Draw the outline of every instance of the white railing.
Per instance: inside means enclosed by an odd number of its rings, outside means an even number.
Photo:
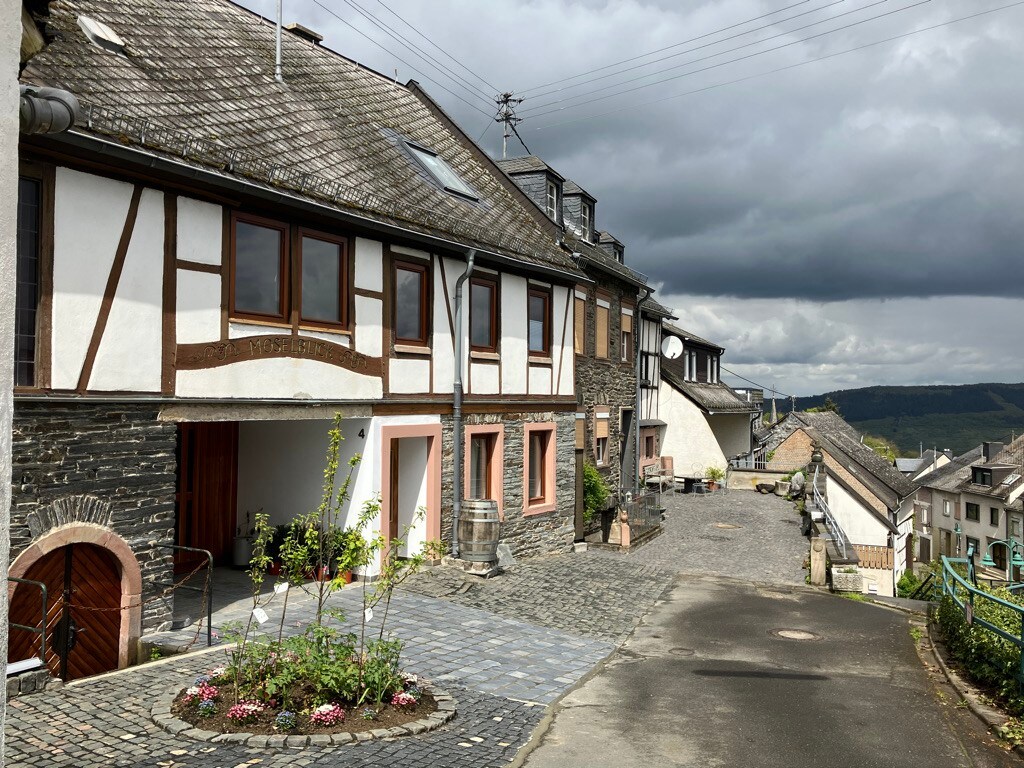
[[[822,511],[825,526],[833,541],[837,551],[845,560],[848,556],[849,542],[844,532],[832,514],[827,503],[818,488],[818,478],[819,470],[816,466],[812,483],[814,504]]]

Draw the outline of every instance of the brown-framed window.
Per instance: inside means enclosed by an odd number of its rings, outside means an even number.
[[[498,320],[499,293],[497,280],[477,277],[471,279],[470,290],[470,330],[471,348],[476,351],[497,352],[499,339]]]
[[[14,375],[14,386],[19,387],[36,387],[37,327],[37,317],[40,295],[40,278],[42,215],[42,179],[19,175],[17,214],[17,240]]]
[[[528,349],[530,354],[549,356],[551,351],[551,295],[549,291],[541,289],[531,288],[528,293]]]
[[[586,300],[575,295],[574,300],[574,350],[576,354],[585,354],[586,350]]]
[[[656,458],[655,439],[653,435],[647,435],[644,439],[644,458]]]
[[[346,286],[348,279],[348,239],[306,229],[298,229],[298,301],[300,321],[305,324],[314,324],[335,327],[348,327],[348,307]]]
[[[555,425],[548,423],[524,425],[526,451],[525,496],[527,500],[527,511],[537,513],[554,509],[554,481],[555,477],[554,464],[554,445]]]
[[[601,359],[609,359],[609,308],[598,303],[595,310],[595,357]]]
[[[232,217],[230,314],[234,316],[285,322],[289,316],[287,283],[289,275],[287,254],[288,244],[288,226],[283,223],[251,215],[234,213]]]
[[[622,312],[621,317],[621,362],[628,363],[632,361],[633,353],[633,316]]]
[[[429,298],[428,283],[429,271],[426,264],[409,261],[396,261],[394,265],[394,293],[393,324],[396,343],[427,346],[429,338]]]
[[[610,413],[608,408],[598,408],[595,412],[595,461],[598,466],[606,466],[609,462],[609,429]]]
[[[470,435],[470,478],[468,499],[497,499],[494,486],[493,462],[497,440],[497,433],[483,433]]]

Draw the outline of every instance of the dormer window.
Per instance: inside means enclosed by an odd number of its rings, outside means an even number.
[[[546,200],[546,211],[549,217],[558,222],[559,198],[558,183],[549,179],[547,183]]]
[[[991,469],[979,468],[973,468],[973,475],[972,482],[977,485],[990,486],[992,485],[992,473]]]
[[[412,155],[435,183],[441,188],[450,193],[475,201],[479,200],[478,194],[464,182],[445,160],[436,153],[426,148],[410,142],[404,142]]]
[[[587,240],[591,239],[593,215],[592,205],[584,201],[581,206],[581,225],[583,238]]]
[[[624,263],[624,248],[617,246],[614,249],[615,259],[620,263]]]

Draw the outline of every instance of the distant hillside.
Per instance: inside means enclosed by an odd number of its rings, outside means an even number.
[[[965,452],[983,441],[1009,439],[1012,433],[1018,435],[1024,432],[1024,383],[1018,384],[978,384],[955,386],[881,386],[831,392],[812,397],[797,398],[796,407],[800,410],[821,406],[828,397],[835,402],[844,418],[861,432],[887,438],[897,445],[903,453],[916,455],[922,442],[925,448],[950,448],[957,454]],[[779,401],[780,411],[788,409],[788,403]]]

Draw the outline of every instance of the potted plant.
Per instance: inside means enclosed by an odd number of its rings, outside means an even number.
[[[709,490],[716,490],[720,481],[725,477],[725,471],[715,465],[707,468],[705,475]]]
[[[286,524],[280,524],[275,527],[271,538],[267,545],[267,555],[270,559],[271,563],[268,570],[271,575],[278,575],[282,572],[281,553],[281,548],[290,526]]]
[[[252,513],[246,509],[244,521],[239,521],[237,526],[233,549],[233,563],[235,567],[242,568],[248,567],[252,558],[253,552],[252,542],[255,531],[252,521]],[[258,509],[257,514],[262,511]]]

